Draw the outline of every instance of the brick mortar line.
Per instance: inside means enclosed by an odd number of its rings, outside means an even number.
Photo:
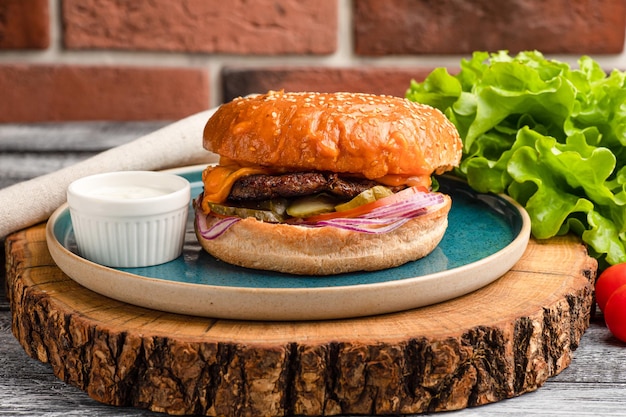
[[[61,0],[48,0],[49,4],[50,22],[50,44],[49,49],[52,53],[54,55],[60,54],[62,51],[62,32],[61,15],[62,17],[61,8]]]

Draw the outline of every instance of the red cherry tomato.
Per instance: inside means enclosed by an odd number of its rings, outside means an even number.
[[[595,291],[596,301],[601,310],[604,312],[606,303],[610,297],[617,289],[626,284],[626,263],[619,263],[611,266],[605,269],[600,275],[595,284]]]
[[[622,286],[611,295],[606,303],[605,308],[603,312],[606,325],[614,336],[621,341],[626,342],[626,286]]]

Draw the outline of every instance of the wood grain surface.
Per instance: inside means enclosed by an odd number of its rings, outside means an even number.
[[[29,356],[50,364],[55,375],[103,403],[135,407],[176,414],[233,415],[270,415],[405,414],[459,409],[498,401],[535,390],[568,366],[590,319],[596,263],[577,239],[569,236],[540,242],[532,240],[522,259],[505,276],[483,289],[448,302],[405,312],[357,319],[314,322],[250,322],[206,319],[164,313],[119,303],[78,286],[55,266],[47,251],[43,224],[7,237],[7,289],[13,317],[13,333]]]
[[[122,145],[165,126],[168,122],[158,121],[148,122],[84,122],[13,124],[3,124],[0,128],[0,188],[4,187],[61,169],[116,146]]]

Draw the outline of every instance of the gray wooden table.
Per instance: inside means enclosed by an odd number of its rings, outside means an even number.
[[[551,379],[537,391],[519,397],[480,407],[432,415],[453,416],[626,416],[626,345],[612,338],[600,317],[596,316],[585,334],[570,366],[559,375]],[[164,123],[114,123],[98,122],[25,125],[0,125],[0,188],[64,167],[101,151],[134,139],[161,127]],[[79,390],[60,381],[53,375],[49,366],[27,356],[11,333],[11,316],[5,296],[5,271],[0,267],[0,415],[15,416],[160,416],[164,415],[139,409],[115,407],[98,403]]]

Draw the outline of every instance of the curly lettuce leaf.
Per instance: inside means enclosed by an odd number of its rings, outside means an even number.
[[[411,82],[406,98],[439,108],[455,124],[464,142],[462,163],[455,173],[467,180],[470,186],[481,192],[506,193],[523,205],[531,217],[533,236],[542,239],[565,233],[577,233],[595,256],[609,264],[626,262],[626,73],[615,70],[608,74],[591,57],[581,56],[576,69],[563,62],[547,59],[538,51],[525,51],[511,57],[505,50],[495,53],[475,52],[471,59],[461,61],[459,74],[452,75],[442,68],[435,69],[422,83]]]

